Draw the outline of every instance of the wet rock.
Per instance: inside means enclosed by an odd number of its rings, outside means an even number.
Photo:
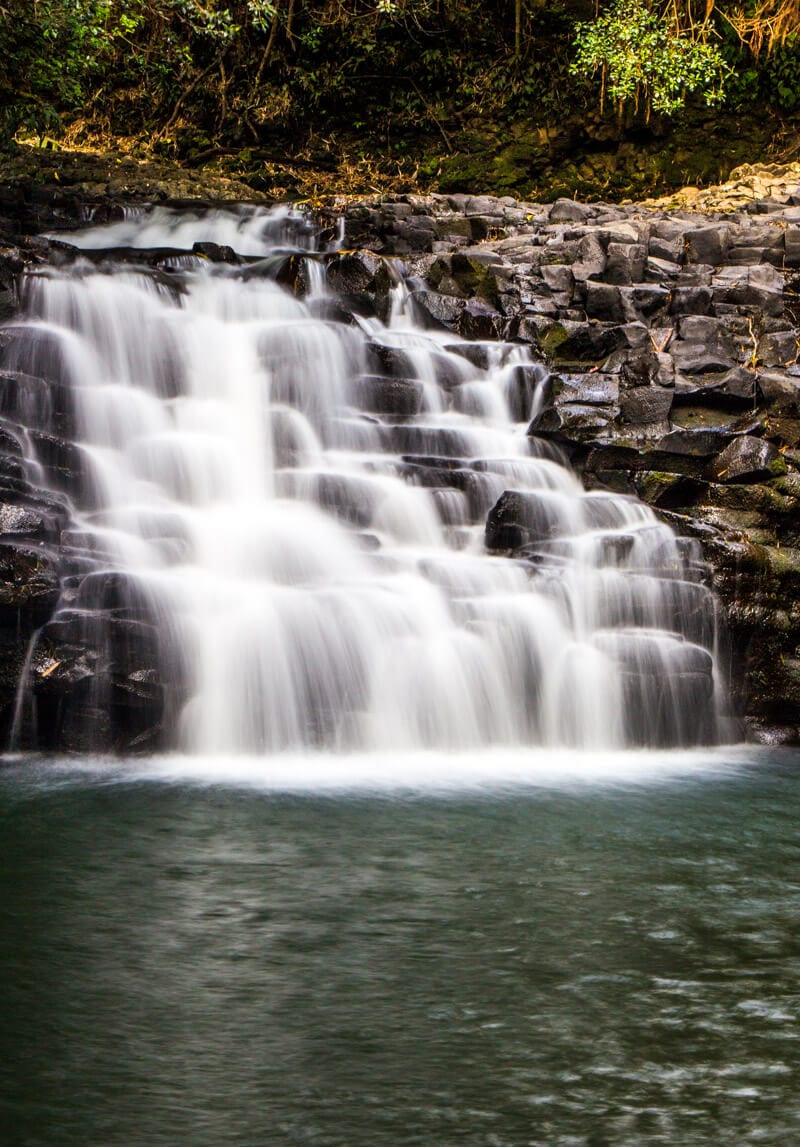
[[[645,266],[644,281],[657,283],[662,285],[667,284],[676,279],[680,272],[680,267],[678,263],[648,255]]]
[[[630,243],[639,243],[643,237],[643,229],[637,224],[622,221],[618,218],[599,227],[596,234],[607,250],[609,243],[615,242],[623,244]]]
[[[774,367],[783,366],[795,363],[798,357],[798,350],[797,333],[793,328],[788,331],[764,334],[758,339],[757,355],[759,362],[768,367]]]
[[[409,417],[418,413],[422,404],[423,387],[420,382],[406,379],[388,379],[378,376],[362,376],[356,383],[356,395],[358,404],[362,410],[372,413],[402,417]]]
[[[458,327],[459,333],[465,338],[482,340],[496,338],[502,338],[505,330],[505,318],[491,306],[475,298],[471,298],[466,303],[459,316]]]
[[[604,273],[604,278],[607,283],[619,285],[628,285],[641,282],[644,276],[647,254],[647,250],[643,245],[635,243],[627,244],[612,241],[608,243],[607,254],[607,261]]]
[[[684,243],[683,234],[680,232],[667,236],[655,234],[650,237],[648,245],[649,255],[660,261],[676,265],[682,262],[684,255]]]
[[[529,429],[530,434],[568,442],[586,443],[607,435],[613,422],[614,410],[600,406],[572,403],[546,409],[534,420]]]
[[[783,371],[758,371],[758,387],[764,399],[773,409],[787,412],[793,414],[800,415],[800,378]]]
[[[720,482],[753,482],[767,480],[786,473],[786,464],[779,452],[771,443],[748,436],[742,436],[734,439],[708,467],[705,473],[710,480]]]
[[[741,408],[722,404],[716,406],[704,404],[678,403],[676,394],[670,416],[673,430],[686,430],[692,433],[701,431],[722,432],[732,437],[737,435],[746,434],[762,435],[764,431],[764,421],[758,414],[743,413]]]
[[[685,341],[681,340],[672,344],[671,353],[677,370],[686,375],[726,372],[732,369],[735,365],[732,358],[725,354],[724,350],[704,342]]]
[[[670,291],[664,286],[657,284],[643,284],[622,289],[623,302],[627,303],[629,311],[648,320],[652,320],[666,313],[671,297]]]
[[[593,282],[587,282],[586,286],[585,305],[587,317],[601,322],[623,324],[628,317],[622,301],[622,297],[619,287],[610,284]]]
[[[326,262],[326,276],[328,284],[333,291],[346,295],[357,295],[363,292],[368,292],[374,288],[377,270],[382,261],[367,251],[357,254],[347,253],[336,255]]]
[[[506,351],[512,349],[490,341],[489,342],[455,343],[446,343],[445,350],[449,353],[464,359],[471,364],[481,370],[485,370],[494,365],[500,365],[505,357]],[[463,381],[463,377],[459,377],[458,382]]]
[[[538,365],[519,364],[509,368],[505,381],[504,394],[511,419],[515,422],[524,422],[530,418],[534,400],[539,396],[542,406],[547,405],[552,398],[553,386],[552,376],[542,367]]]
[[[571,403],[580,403],[590,405],[598,405],[617,406],[619,401],[619,379],[616,375],[600,372],[570,374],[563,377],[554,379],[553,388],[554,399],[558,404]]]
[[[56,643],[84,648],[102,648],[110,663],[128,672],[132,666],[143,664],[152,665],[158,662],[160,644],[158,629],[148,621],[133,617],[122,617],[110,612],[90,612],[61,609],[47,626],[46,637]]]
[[[414,376],[413,361],[409,355],[400,348],[381,343],[371,342],[366,345],[366,358],[369,374],[402,379],[407,379]]]
[[[719,452],[731,442],[732,434],[728,429],[716,427],[675,427],[658,442],[657,447],[660,451],[684,457],[701,458],[708,458]]]
[[[558,532],[559,524],[557,513],[552,503],[532,492],[513,491],[504,492],[492,508],[487,518],[484,541],[487,549],[492,552],[518,549],[523,546],[547,540]]]
[[[45,622],[55,609],[59,596],[59,573],[56,559],[52,552],[40,546],[32,546],[14,542],[0,542],[0,627],[18,627],[29,632]]]
[[[68,387],[61,387],[20,371],[0,371],[0,414],[24,426],[44,430],[51,430],[58,434],[69,435],[74,431],[74,418],[71,393]]]
[[[658,386],[638,387],[627,392],[622,398],[620,404],[620,414],[623,422],[637,426],[647,426],[666,423],[672,404],[673,397],[672,390]]]
[[[460,316],[465,304],[463,300],[438,293],[434,291],[420,290],[413,292],[412,298],[427,318],[433,320],[434,324],[454,330],[457,328]]]
[[[385,226],[385,235],[390,241],[389,245],[392,252],[399,255],[403,255],[424,252],[430,252],[436,235],[436,225],[433,220],[425,216],[414,216],[408,219],[389,223]]]
[[[671,315],[706,315],[710,313],[714,296],[710,286],[699,285],[678,285],[673,288],[669,310]]]
[[[86,611],[107,613],[118,617],[141,618],[145,617],[150,618],[153,612],[153,602],[143,583],[134,575],[126,572],[113,570],[101,570],[89,574],[80,580],[75,597],[75,608]]]
[[[635,475],[634,488],[637,495],[650,505],[665,509],[671,509],[690,506],[704,494],[707,489],[707,484],[701,480],[667,472],[642,470]]]
[[[703,402],[711,407],[718,406],[737,408],[752,406],[756,396],[756,376],[754,372],[738,365],[720,374],[704,373],[678,377],[675,382],[675,403],[692,403]]]
[[[31,431],[29,436],[39,462],[42,466],[48,481],[56,488],[66,491],[77,504],[89,508],[94,508],[98,500],[98,493],[88,456],[81,447],[70,441],[51,434],[35,431]]]
[[[559,264],[541,266],[541,275],[548,288],[554,292],[564,292],[571,297],[575,284],[575,276],[572,266]]]
[[[25,538],[55,542],[58,540],[61,528],[66,522],[66,514],[49,513],[40,508],[17,504],[0,503],[0,537]]]
[[[464,299],[477,297],[489,303],[496,303],[499,291],[498,278],[505,278],[507,269],[503,259],[495,252],[469,248],[436,259],[427,271],[426,282],[437,291]]]
[[[547,323],[540,329],[539,342],[544,353],[555,363],[592,363],[599,364],[603,361],[623,344],[624,336],[618,327],[589,322],[566,321],[558,323]],[[618,292],[620,288],[610,287],[609,290]]]
[[[236,265],[241,264],[241,259],[230,246],[222,245],[211,242],[196,242],[192,247],[193,252],[214,263],[226,263]]]

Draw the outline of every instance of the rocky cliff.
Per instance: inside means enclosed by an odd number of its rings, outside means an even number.
[[[727,186],[704,192],[685,191],[669,202],[620,206],[559,200],[551,206],[462,196],[411,198],[399,203],[366,202],[348,207],[349,234],[381,252],[401,254],[413,275],[414,299],[429,319],[474,340],[504,339],[527,342],[552,371],[549,400],[530,431],[560,445],[589,488],[605,488],[638,496],[658,510],[677,532],[701,541],[714,585],[727,613],[735,694],[753,735],[796,738],[800,721],[800,473],[800,381],[799,348],[800,198],[795,167],[740,170]],[[487,526],[487,546],[513,552],[513,502],[497,511]],[[361,289],[373,287],[366,266]]]

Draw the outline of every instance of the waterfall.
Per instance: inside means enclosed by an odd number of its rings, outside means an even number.
[[[20,379],[45,380],[47,401],[31,383],[12,415],[26,426],[44,479],[72,498],[72,524],[62,535],[63,587],[57,613],[37,637],[44,671],[29,665],[18,709],[63,678],[57,704],[29,735],[47,743],[43,720],[81,724],[87,743],[107,743],[136,704],[161,728],[161,743],[197,754],[294,750],[457,749],[528,745],[604,748],[710,743],[720,738],[724,693],[716,663],[716,609],[696,552],[635,499],[584,488],[555,449],[527,434],[529,423],[544,399],[548,374],[523,345],[470,343],[418,324],[401,276],[394,267],[385,324],[357,299],[330,292],[311,224],[287,210],[174,214],[163,209],[69,237],[86,255],[63,267],[31,270],[21,284],[22,317],[9,327],[3,366]],[[486,550],[486,519],[501,498],[524,506],[527,543],[510,555]],[[247,258],[214,262],[193,244],[224,244]]]

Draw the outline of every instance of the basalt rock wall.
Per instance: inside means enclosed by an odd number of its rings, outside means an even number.
[[[684,192],[678,207],[664,204],[616,206],[560,200],[550,206],[484,197],[432,196],[389,203],[367,201],[348,207],[348,234],[383,255],[400,254],[412,276],[413,299],[426,319],[475,340],[525,341],[552,372],[546,404],[530,431],[559,445],[589,488],[605,488],[639,497],[660,512],[677,532],[701,541],[713,584],[727,613],[732,680],[737,702],[754,736],[797,738],[800,725],[800,290],[800,190],[793,187],[796,171],[780,167],[769,172],[744,169],[732,183],[709,194]],[[513,553],[513,531],[494,532],[490,522],[486,545]],[[376,289],[364,279],[361,290]]]

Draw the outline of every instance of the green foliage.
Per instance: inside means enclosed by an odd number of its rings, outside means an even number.
[[[247,10],[252,24],[255,29],[261,32],[267,32],[269,29],[276,15],[278,10],[275,3],[270,0],[247,0]]]
[[[276,134],[293,144],[312,135],[359,132],[384,141],[392,154],[419,153],[422,134],[449,152],[452,135],[463,138],[486,123],[553,122],[595,102],[589,78],[600,74],[602,92],[613,104],[674,114],[690,91],[714,104],[728,86],[736,99],[765,98],[786,111],[800,106],[799,55],[791,45],[755,61],[744,55],[732,32],[723,47],[739,72],[734,78],[715,41],[682,33],[653,6],[666,0],[602,0],[599,17],[587,23],[593,0],[401,0],[0,0],[0,138],[17,132],[91,138],[99,133],[145,137],[165,152],[182,154],[214,147],[268,147]],[[514,138],[499,131],[498,148],[510,146]],[[685,12],[688,0],[670,0],[672,10]]]
[[[684,105],[687,93],[698,92],[710,106],[721,102],[730,69],[717,46],[682,32],[665,16],[656,11],[644,0],[614,0],[612,6],[592,23],[578,23],[575,41],[575,57],[569,70],[575,76],[601,76],[601,105],[606,95],[621,108],[627,104],[671,116]]]
[[[783,111],[790,112],[796,111],[800,105],[800,43],[795,39],[777,48],[763,59],[760,71],[760,93],[762,97]]]

